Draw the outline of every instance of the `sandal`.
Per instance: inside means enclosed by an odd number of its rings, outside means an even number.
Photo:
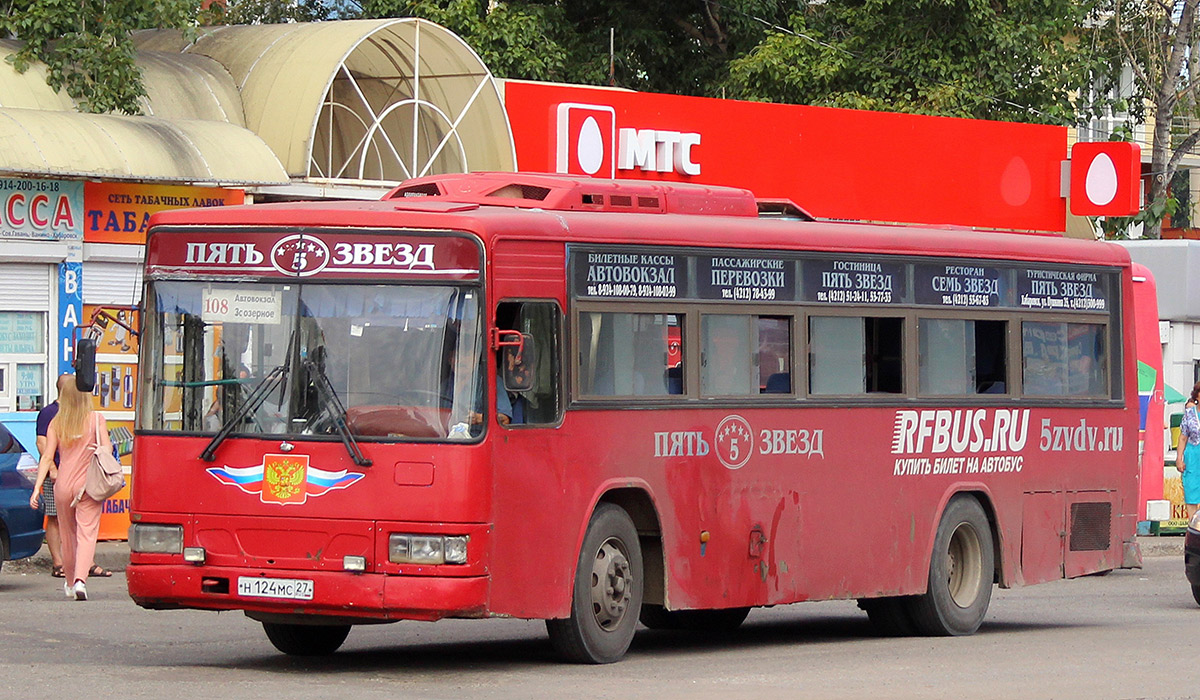
[[[89,577],[110,577],[113,575],[111,571],[104,569],[98,565],[94,564],[89,571]]]
[[[62,565],[52,565],[51,576],[57,578],[65,578],[64,570]]]

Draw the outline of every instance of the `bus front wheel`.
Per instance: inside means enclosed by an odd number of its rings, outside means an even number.
[[[912,621],[919,631],[929,636],[955,636],[972,634],[978,629],[986,613],[990,600],[994,575],[994,550],[990,524],[982,507],[974,496],[961,495],[952,499],[943,514],[936,533],[930,566],[927,592],[912,598],[909,611]]]
[[[278,651],[295,656],[321,656],[331,654],[341,646],[349,634],[350,625],[312,625],[263,622],[263,628],[268,638]]]
[[[570,618],[546,621],[551,644],[561,656],[572,662],[599,664],[615,662],[623,657],[632,640],[642,602],[643,588],[643,562],[636,528],[624,510],[612,504],[603,503],[599,506],[590,520],[579,557],[574,580]]]

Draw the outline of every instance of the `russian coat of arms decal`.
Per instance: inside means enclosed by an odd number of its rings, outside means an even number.
[[[258,494],[263,503],[288,504],[304,504],[309,497],[318,497],[330,491],[346,488],[362,478],[363,474],[349,473],[344,469],[336,472],[319,469],[309,465],[309,455],[264,454],[262,465],[247,467],[213,467],[206,470],[222,484],[234,486],[247,493]]]

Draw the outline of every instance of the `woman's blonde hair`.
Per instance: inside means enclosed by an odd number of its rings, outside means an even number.
[[[70,446],[83,437],[84,427],[88,417],[93,411],[91,395],[79,391],[72,380],[60,387],[60,393],[58,398],[59,412],[52,422],[62,446]]]

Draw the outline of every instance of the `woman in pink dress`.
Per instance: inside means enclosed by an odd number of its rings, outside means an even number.
[[[74,382],[68,382],[59,397],[59,412],[50,424],[47,434],[46,449],[41,453],[38,473],[30,503],[35,508],[57,451],[60,457],[55,492],[62,545],[62,555],[66,580],[64,587],[67,597],[87,601],[86,581],[93,564],[103,504],[83,493],[88,468],[98,447],[111,451],[111,445],[104,417],[92,409],[91,395],[80,392]]]

